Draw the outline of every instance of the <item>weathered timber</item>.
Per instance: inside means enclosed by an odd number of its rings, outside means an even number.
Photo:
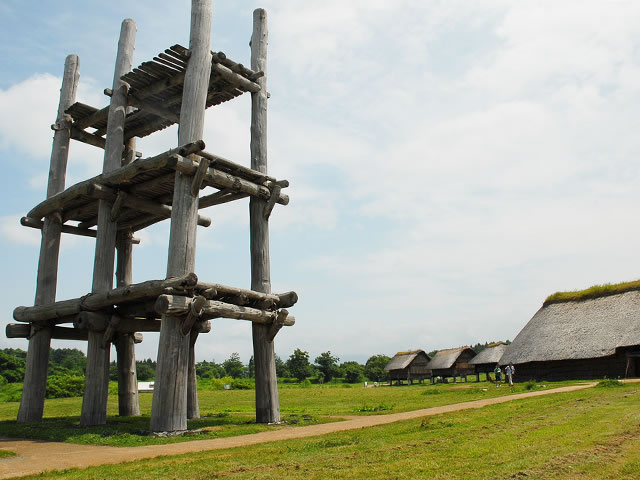
[[[181,317],[164,315],[162,320],[150,427],[152,431],[180,431],[187,429],[187,405],[190,338],[182,334]],[[185,76],[178,139],[180,144],[190,142],[202,138],[211,64],[210,42],[211,32],[212,6],[211,0],[192,0],[190,41],[189,48],[191,53]],[[197,226],[198,199],[191,195],[192,178],[176,171],[173,203],[172,207],[167,276],[181,275],[194,269]]]
[[[186,316],[183,320],[182,327],[182,334],[187,336],[200,316],[205,305],[207,301],[206,297],[201,296],[197,296],[191,301],[190,305],[189,310]]]
[[[130,333],[118,333],[115,342],[117,358],[118,384],[118,403],[120,416],[135,416],[140,415],[137,381],[137,372],[135,356],[135,348],[133,337]],[[116,262],[116,277],[117,287],[126,287],[132,283],[132,259],[133,251],[131,242],[132,234],[131,230],[117,233],[116,246],[117,255]],[[135,138],[128,142],[123,163],[132,161],[131,155],[126,154],[135,151]],[[120,327],[124,322],[113,322],[114,327]]]
[[[171,218],[172,207],[167,205],[128,194],[122,191],[116,192],[112,189],[96,183],[89,194],[94,197],[112,203],[114,206],[120,197],[124,207],[140,210],[164,218]],[[197,215],[197,224],[204,227],[211,226],[211,219],[205,216]]]
[[[215,283],[203,282],[199,281],[195,287],[198,291],[209,290],[216,291],[215,296],[229,297],[236,297],[243,296],[249,299],[249,301],[258,304],[265,308],[269,308],[273,306],[280,308],[285,308],[292,307],[297,302],[298,298],[296,292],[292,291],[278,294],[266,293]]]
[[[153,296],[163,294],[167,288],[193,288],[197,283],[197,277],[193,272],[177,277],[172,277],[165,280],[155,280],[119,287],[109,291],[92,293],[80,298],[61,301],[52,304],[29,307],[20,306],[13,310],[13,318],[18,321],[31,322],[44,321],[76,314],[84,310],[93,311],[121,303],[131,302]]]
[[[234,191],[230,189],[224,189],[209,195],[203,196],[199,198],[199,208],[205,208],[216,205],[227,203],[236,200],[240,199],[245,198],[250,195],[243,193],[234,193]]]
[[[96,111],[92,114],[73,123],[73,127],[77,129],[82,131],[86,128],[98,123],[102,122],[108,118],[109,112],[109,106],[108,106]]]
[[[157,116],[171,121],[174,123],[179,123],[180,119],[180,115],[167,108],[157,105],[152,102],[141,99],[134,95],[130,95],[128,100],[130,105],[134,106],[140,109],[140,110],[144,110]]]
[[[189,353],[188,370],[187,403],[187,419],[196,419],[200,418],[199,402],[197,392],[197,378],[195,364],[195,346],[199,333],[196,328],[192,328],[189,333]]]
[[[240,306],[215,300],[207,300],[203,307],[200,315],[202,319],[223,318],[246,320],[251,321],[258,324],[271,325],[277,317],[278,312],[247,307]],[[189,297],[165,294],[158,297],[155,304],[156,312],[160,314],[170,314],[176,316],[183,316],[189,313],[193,299]],[[284,326],[291,326],[295,324],[295,317],[289,315],[284,322]]]
[[[268,341],[272,342],[277,334],[284,325],[289,314],[286,309],[281,309],[278,313],[275,319],[269,329],[267,336]]]
[[[21,399],[17,420],[21,423],[40,421],[42,417],[46,390],[48,363],[52,333],[50,328],[37,329],[30,338],[26,361],[23,393]],[[36,288],[35,305],[42,305],[54,302],[56,293],[59,249],[62,226],[60,221],[53,216],[45,219],[43,226]],[[48,199],[64,190],[70,138],[69,129],[55,130],[52,148],[47,193]],[[64,121],[65,111],[75,100],[79,77],[79,58],[75,55],[69,55],[66,59],[56,121],[60,122]]]
[[[64,233],[77,235],[91,237],[96,238],[97,230],[83,229],[69,225],[64,225],[64,223],[61,227],[61,232]],[[44,222],[40,220],[28,217],[22,217],[20,221],[21,225],[33,228],[42,230],[44,226]],[[139,244],[139,238],[138,241]]]
[[[213,63],[211,67],[213,71],[219,74],[219,75],[230,83],[243,89],[250,92],[259,92],[261,88],[260,85],[234,72],[227,67],[218,63]]]
[[[240,177],[216,169],[215,166],[208,168],[205,177],[205,182],[209,185],[218,188],[229,188],[239,192],[243,192],[255,197],[265,200],[269,199],[271,195],[271,189]],[[177,159],[176,169],[181,172],[187,175],[194,175],[197,170],[199,161],[180,156]],[[286,206],[289,202],[289,197],[281,193],[277,198],[276,202]]]
[[[221,168],[223,170],[225,170],[232,174],[240,176],[259,184],[266,186],[265,182],[283,182],[260,172],[244,166],[217,155],[212,154],[205,151],[201,151],[197,155],[210,160],[211,164]]]
[[[272,189],[271,195],[269,199],[264,207],[263,216],[265,220],[268,220],[275,205],[275,203],[281,192],[281,187],[278,185],[274,185]]]
[[[255,393],[256,405],[256,422],[261,423],[280,423],[279,396],[277,386],[274,345],[270,336],[271,326],[261,325],[254,323],[252,329],[256,385]],[[265,216],[265,201],[271,197],[271,191],[267,197],[253,195],[249,202],[250,220],[251,282],[251,289],[260,292],[271,293],[270,273],[268,220]],[[252,93],[251,126],[251,139],[250,143],[251,159],[251,168],[267,175],[267,88],[265,75],[255,81],[261,86],[260,91]],[[267,45],[268,37],[266,13],[263,9],[256,9],[253,13],[253,30],[251,40],[251,70],[266,72]],[[276,200],[280,203],[281,193]],[[276,320],[272,318],[270,324]]]
[[[136,26],[134,20],[126,19],[122,23],[114,72],[112,94],[108,114],[105,150],[103,166],[103,173],[109,173],[120,169],[124,150],[124,129],[127,110],[127,85],[119,78],[131,69],[135,42]],[[83,399],[80,424],[85,426],[106,424],[110,349],[103,345],[104,336],[97,332],[89,331],[88,339],[85,389]],[[117,225],[111,218],[111,206],[106,200],[99,200],[98,221],[98,229],[94,261],[92,292],[109,292],[113,286]]]
[[[135,356],[134,335],[130,333],[119,333],[116,337],[115,342],[117,357],[118,389],[118,408],[120,417],[131,416],[136,416],[140,415],[140,411],[138,394],[136,364]]]
[[[106,140],[102,137],[79,129],[74,126],[70,126],[70,138],[105,150]]]
[[[180,156],[192,154],[204,149],[205,145],[201,139],[167,151],[156,156],[137,160],[112,172],[108,172],[79,183],[45,200],[31,210],[26,216],[38,219],[63,209],[70,201],[79,197],[89,195],[96,184],[102,185],[115,186],[129,181],[142,173],[167,167],[175,167],[177,160],[176,153]]]
[[[192,181],[191,190],[191,195],[195,197],[199,196],[199,193],[202,187],[202,183],[210,163],[209,159],[202,158],[199,163],[198,167]]]

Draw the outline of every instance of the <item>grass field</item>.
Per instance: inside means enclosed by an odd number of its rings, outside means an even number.
[[[200,389],[199,396],[202,419],[189,421],[188,428],[195,431],[183,436],[160,438],[148,435],[152,394],[140,394],[142,417],[117,417],[117,395],[109,396],[109,418],[106,426],[79,428],[79,414],[82,398],[52,399],[45,402],[45,422],[25,425],[15,423],[18,406],[17,402],[0,403],[0,430],[3,435],[15,437],[123,447],[178,442],[232,436],[258,432],[279,427],[255,424],[254,390],[208,390]],[[280,386],[281,411],[286,424],[299,426],[340,420],[339,416],[387,414],[506,395],[524,391],[528,388],[545,389],[569,383],[551,383],[532,385],[517,384],[513,389],[504,386],[500,388],[485,382],[436,385],[426,384],[409,386],[368,388],[357,386],[347,388],[343,385],[315,385],[309,388],[302,388],[295,386]]]
[[[247,447],[141,461],[131,463],[39,475],[35,478],[96,479],[101,478],[172,479],[193,479],[216,478],[242,479],[391,478],[480,479],[507,478],[564,479],[585,478],[640,479],[640,387],[635,383],[617,388],[596,388],[527,399],[471,410],[312,438],[286,441]]]

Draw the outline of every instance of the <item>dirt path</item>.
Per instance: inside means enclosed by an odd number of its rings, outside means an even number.
[[[286,427],[282,429],[241,436],[195,441],[171,444],[134,447],[114,447],[81,445],[66,443],[0,438],[0,449],[14,451],[18,456],[0,459],[0,479],[39,473],[45,471],[113,464],[161,456],[169,456],[201,451],[222,449],[253,445],[261,443],[308,437],[387,424],[399,421],[470,409],[475,409],[525,398],[578,390],[593,387],[596,382],[585,384],[474,401],[393,414],[373,416],[351,417],[347,421],[299,427]]]

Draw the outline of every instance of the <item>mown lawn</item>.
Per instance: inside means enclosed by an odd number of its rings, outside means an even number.
[[[16,424],[15,419],[19,403],[0,403],[0,431],[3,436],[123,447],[170,443],[242,435],[282,427],[255,424],[254,390],[212,390],[200,389],[199,396],[202,419],[189,421],[187,434],[173,437],[155,437],[148,433],[152,394],[140,394],[142,417],[117,417],[117,395],[109,396],[109,417],[106,425],[80,428],[79,423],[79,414],[82,398],[52,399],[45,402],[45,421],[32,424]],[[282,418],[286,424],[300,426],[341,420],[339,416],[386,414],[505,395],[527,391],[527,386],[523,384],[517,385],[512,389],[505,387],[498,388],[488,383],[470,383],[438,385],[424,384],[411,386],[366,388],[362,386],[326,385],[317,385],[307,388],[285,385],[280,388]],[[547,383],[528,386],[534,389],[548,389],[565,383]]]
[[[482,408],[324,436],[225,450],[147,460],[124,464],[46,474],[31,478],[96,479],[100,478],[181,479],[225,478],[234,479],[331,479],[390,478],[480,479],[508,478],[563,479],[585,478],[640,479],[640,387],[631,384],[617,388],[597,388],[521,400]]]

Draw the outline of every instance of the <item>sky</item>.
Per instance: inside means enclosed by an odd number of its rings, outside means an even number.
[[[297,318],[295,326],[282,329],[275,340],[276,353],[285,360],[297,347],[309,353],[311,360],[326,350],[346,362],[409,349],[433,350],[514,338],[552,292],[640,279],[640,257],[638,253],[640,186],[638,115],[640,108],[640,1],[422,1],[412,0],[234,1],[214,1],[212,49],[249,66],[253,8],[264,7],[268,14],[269,174],[289,181],[289,206],[276,205],[270,220],[272,291],[296,290],[300,302],[289,311]],[[80,86],[77,100],[100,108],[108,104],[102,89],[111,86],[120,22],[128,16],[137,22],[136,66],[176,43],[188,46],[190,1],[107,2],[0,0],[0,157],[4,173],[0,178],[0,244],[4,274],[0,279],[0,347],[28,348],[26,339],[5,339],[4,329],[17,305],[33,305],[40,232],[19,225],[19,218],[45,198],[51,143],[64,59],[71,52],[80,56]],[[248,200],[204,210],[214,221],[209,229],[199,227],[196,272],[202,280],[250,288]],[[249,165],[250,96],[207,110],[204,137],[208,151]],[[80,297],[90,291],[95,240],[63,235],[57,299]],[[214,320],[211,334],[199,336],[196,359],[222,361],[236,351],[246,363],[252,353],[250,324],[241,320]],[[165,278],[169,225],[166,221],[137,234],[142,243],[134,247],[134,282]],[[74,141],[70,152],[67,186],[101,172],[103,151]],[[177,145],[176,127],[137,142],[145,158]],[[147,333],[137,349],[137,358],[156,358],[158,334]],[[85,348],[84,343],[54,341],[52,346]]]

